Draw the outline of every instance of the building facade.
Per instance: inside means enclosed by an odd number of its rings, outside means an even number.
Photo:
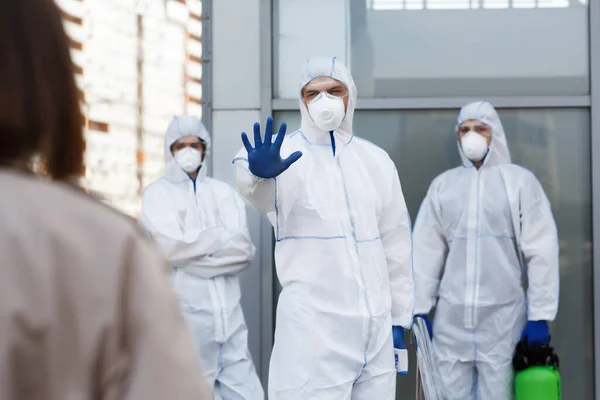
[[[161,176],[164,166],[163,145],[164,133],[173,115],[188,113],[202,117],[202,2],[197,0],[56,0],[63,13],[64,24],[69,37],[86,125],[85,187],[108,203],[134,217],[138,214],[141,204],[141,192],[144,187]]]

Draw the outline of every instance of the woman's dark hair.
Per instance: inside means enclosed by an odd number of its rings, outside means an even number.
[[[21,168],[30,165],[34,159],[38,159],[44,172],[56,180],[66,180],[75,176],[80,176],[83,171],[83,154],[85,147],[83,135],[83,121],[68,42],[63,26],[60,12],[53,0],[0,0],[0,166]]]

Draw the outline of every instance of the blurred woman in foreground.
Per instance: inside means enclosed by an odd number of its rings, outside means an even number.
[[[0,168],[0,400],[129,399],[208,399],[190,337],[171,290],[159,254],[139,237],[131,221],[90,198],[69,182],[76,182],[83,169],[82,119],[69,51],[59,12],[52,0],[0,0]],[[34,162],[41,166],[43,178],[29,171]]]

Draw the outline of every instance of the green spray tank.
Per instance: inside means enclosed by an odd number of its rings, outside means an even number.
[[[515,372],[515,379],[514,383],[515,391],[515,400],[560,400],[561,396],[561,389],[560,376],[558,371],[559,367],[559,360],[552,347],[548,346],[536,347],[529,347],[526,341],[522,341],[518,343],[513,360],[513,365]]]

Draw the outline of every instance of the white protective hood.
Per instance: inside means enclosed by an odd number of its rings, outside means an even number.
[[[489,152],[484,161],[484,165],[488,166],[491,165],[511,163],[510,153],[508,147],[503,127],[499,117],[495,109],[490,103],[483,101],[479,101],[467,105],[462,108],[458,117],[458,126],[464,122],[470,120],[477,120],[489,126],[492,132],[492,139]],[[459,141],[458,146],[462,162],[465,167],[473,167],[472,162],[465,156]]]
[[[299,86],[300,108],[302,120],[300,129],[307,139],[312,143],[325,143],[329,144],[331,140],[328,132],[321,130],[314,122],[308,111],[306,106],[302,99],[301,92],[306,85],[313,80],[320,77],[327,77],[335,79],[345,84],[348,90],[348,103],[345,117],[340,126],[334,133],[336,138],[340,140],[342,144],[347,144],[353,136],[352,129],[353,116],[356,105],[357,95],[357,89],[349,70],[340,62],[336,62],[336,57],[331,58],[314,58],[307,60],[301,72],[300,84]]]
[[[174,116],[167,129],[165,136],[164,148],[165,166],[165,171],[164,175],[169,181],[176,182],[180,182],[190,178],[187,174],[175,161],[171,152],[171,147],[179,138],[187,136],[195,136],[201,139],[204,143],[205,147],[204,156],[204,161],[209,153],[211,146],[211,139],[209,133],[198,117],[185,115],[186,116]],[[203,165],[198,174],[197,181],[202,181],[206,175],[207,170]]]

